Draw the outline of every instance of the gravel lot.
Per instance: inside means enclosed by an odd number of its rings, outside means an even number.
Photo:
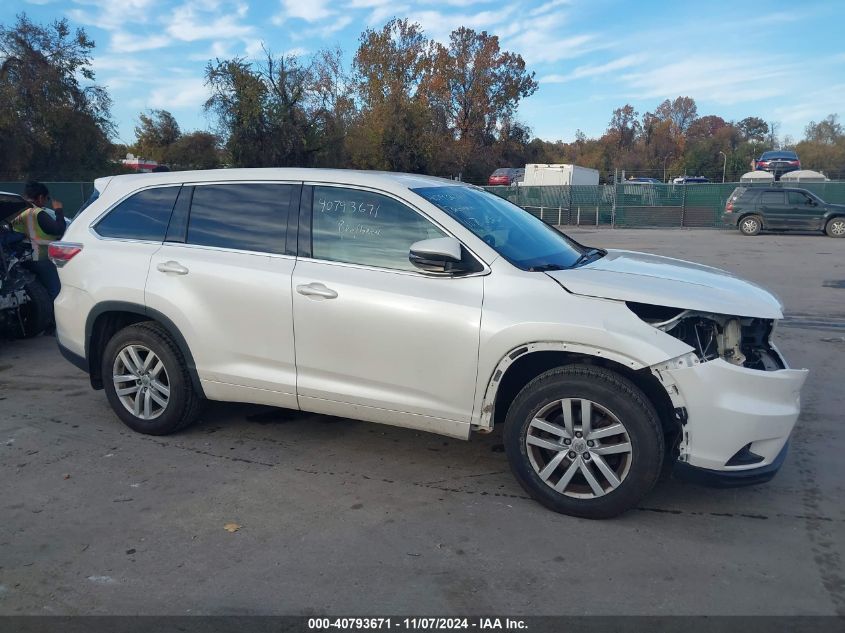
[[[209,406],[201,423],[176,436],[156,438],[131,433],[112,413],[102,392],[91,391],[86,376],[61,358],[51,337],[0,344],[0,614],[514,614],[845,614],[845,436],[843,432],[845,348],[845,241],[810,235],[743,237],[734,232],[663,230],[576,230],[571,234],[586,244],[649,251],[723,267],[774,290],[787,305],[788,318],[777,332],[778,344],[792,366],[812,369],[804,391],[804,407],[784,469],[769,485],[717,491],[665,479],[637,509],[613,521],[593,522],[556,515],[528,499],[510,475],[498,433],[462,442],[402,429],[255,406],[219,404]],[[235,533],[223,529],[229,522],[241,526]]]

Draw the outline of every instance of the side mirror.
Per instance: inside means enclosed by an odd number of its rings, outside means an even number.
[[[422,240],[415,243],[410,247],[409,260],[416,267],[427,272],[436,273],[460,273],[473,271],[474,267],[463,261],[461,243],[455,238],[449,237]]]

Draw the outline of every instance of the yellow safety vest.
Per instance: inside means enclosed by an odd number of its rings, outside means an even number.
[[[12,228],[16,231],[26,235],[33,249],[33,261],[46,260],[48,257],[48,247],[51,242],[56,241],[59,237],[45,232],[40,226],[37,219],[38,214],[44,209],[38,207],[31,207],[24,210],[13,219],[12,224]]]

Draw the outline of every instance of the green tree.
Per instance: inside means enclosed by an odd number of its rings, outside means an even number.
[[[746,117],[737,124],[738,127],[746,141],[754,141],[763,142],[766,138],[769,132],[769,126],[767,122],[758,117]]]
[[[55,21],[47,25],[34,24],[25,14],[19,14],[15,26],[0,25],[0,136],[0,171],[8,177],[67,178],[89,178],[109,170],[110,135],[114,132],[109,113],[111,101],[105,88],[94,83],[94,73],[91,67],[91,55],[95,45],[82,28],[73,31],[66,20]]]
[[[139,121],[135,128],[136,140],[133,150],[139,156],[160,162],[166,162],[166,155],[170,147],[180,139],[182,133],[176,120],[171,113],[165,110],[151,110],[148,114],[140,113]]]
[[[216,118],[218,129],[226,141],[225,146],[232,165],[247,167],[274,166],[313,166],[324,142],[323,119],[314,104],[314,77],[311,67],[303,64],[296,56],[274,57],[268,50],[264,63],[254,65],[241,58],[211,62],[206,67],[205,79],[212,92],[204,107]]]
[[[681,134],[685,134],[688,128],[697,117],[697,106],[693,98],[683,96],[679,96],[673,100],[665,99],[656,109],[654,114],[661,120],[668,120],[672,122],[676,128]]]
[[[615,109],[608,125],[608,134],[612,136],[612,140],[619,148],[630,148],[634,142],[641,129],[638,119],[639,114],[630,104],[626,104],[625,106]]]
[[[435,44],[433,62],[424,84],[430,107],[443,113],[456,141],[458,168],[476,180],[497,165],[483,158],[508,163],[516,158],[507,159],[498,157],[499,152],[486,152],[483,148],[495,146],[497,135],[508,146],[507,151],[512,151],[514,127],[512,121],[519,102],[534,93],[539,88],[534,73],[527,71],[523,58],[517,54],[501,50],[498,37],[483,31],[479,33],[469,28],[461,27],[451,32],[449,46]]]
[[[354,165],[361,167],[416,172],[429,171],[429,159],[431,155],[432,139],[427,133],[437,119],[427,109],[425,101],[419,93],[420,85],[431,66],[431,43],[424,35],[418,24],[396,19],[390,21],[379,30],[367,29],[361,36],[353,64],[356,90],[362,107],[349,133],[347,148]]]
[[[839,123],[837,114],[831,114],[820,122],[811,121],[805,128],[805,140],[828,145],[833,145],[843,137],[843,126]]]
[[[168,147],[163,160],[173,169],[213,169],[221,166],[221,160],[218,137],[211,133],[203,131],[196,131],[182,135]]]

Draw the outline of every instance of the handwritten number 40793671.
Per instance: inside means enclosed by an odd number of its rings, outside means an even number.
[[[321,213],[329,213],[333,212],[348,213],[354,213],[367,215],[373,218],[377,218],[380,205],[376,205],[362,201],[342,200],[327,200],[321,199],[318,203]]]

